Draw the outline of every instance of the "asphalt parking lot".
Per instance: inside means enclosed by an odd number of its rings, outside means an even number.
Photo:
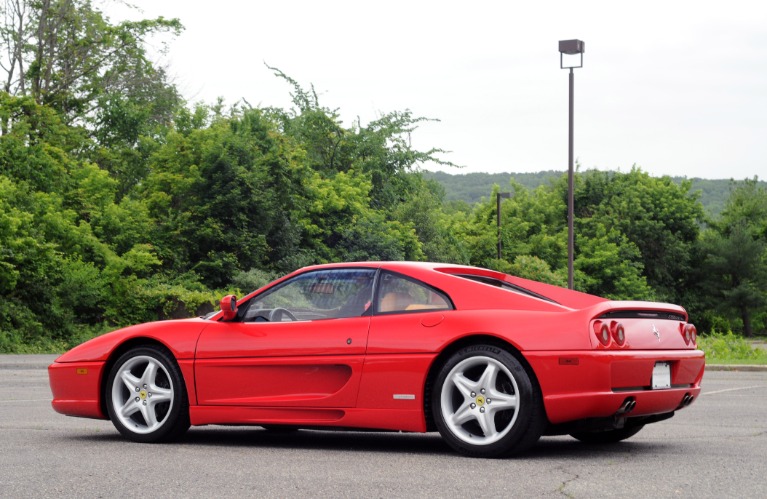
[[[587,446],[567,437],[543,438],[532,451],[518,458],[499,460],[469,459],[453,454],[436,434],[417,434],[305,431],[282,434],[254,428],[216,426],[191,429],[184,440],[176,444],[146,445],[125,442],[109,422],[64,417],[51,410],[46,368],[53,356],[0,356],[0,497],[212,497],[235,496],[264,497],[571,497],[767,497],[767,371],[707,371],[700,399],[668,421],[651,425],[627,442],[611,446]]]

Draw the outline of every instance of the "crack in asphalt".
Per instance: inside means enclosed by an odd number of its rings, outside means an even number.
[[[572,473],[562,468],[558,468],[562,473],[571,475],[571,478],[563,481],[559,487],[557,488],[557,492],[564,497],[571,499],[575,497],[574,495],[569,493],[565,490],[569,484],[579,479],[580,477],[578,474]]]

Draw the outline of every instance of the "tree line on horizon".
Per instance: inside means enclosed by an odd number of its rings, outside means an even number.
[[[471,204],[481,201],[483,197],[487,197],[493,185],[507,186],[512,180],[529,189],[534,189],[541,185],[548,184],[560,178],[563,174],[563,170],[549,170],[545,171],[516,173],[508,172],[491,173],[479,172],[465,173],[458,171],[454,173],[439,170],[435,171],[423,171],[424,177],[429,180],[436,180],[445,190],[445,200],[450,201],[464,201]],[[732,190],[742,185],[745,181],[728,178],[710,179],[706,178],[671,176],[672,181],[679,184],[688,179],[691,183],[691,192],[697,193],[706,215],[711,218],[717,217],[723,211]],[[767,188],[767,182],[754,178],[759,187]],[[576,171],[582,171],[576,163]]]
[[[501,204],[503,254],[497,259],[496,185],[477,203],[447,200],[444,188],[420,169],[425,162],[453,167],[440,149],[415,150],[408,139],[425,119],[406,110],[386,113],[371,122],[344,126],[338,111],[324,107],[311,86],[307,89],[275,67],[271,69],[289,88],[293,104],[289,109],[186,102],[163,70],[150,61],[143,44],[154,34],[184,29],[176,19],[112,23],[87,0],[5,1],[1,37],[4,87],[0,94],[0,352],[60,350],[114,328],[139,322],[197,315],[213,309],[222,294],[250,292],[279,275],[313,263],[368,260],[426,260],[478,265],[561,285],[567,281],[566,179],[562,176],[532,189],[513,181],[502,188],[515,194]],[[733,330],[750,336],[767,328],[767,191],[750,179],[733,189],[718,217],[707,216],[690,182],[653,177],[635,167],[627,173],[589,171],[577,174],[575,289],[611,298],[670,301],[684,305],[701,331]]]

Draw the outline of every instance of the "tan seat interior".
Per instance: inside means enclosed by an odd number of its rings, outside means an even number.
[[[395,311],[408,310],[408,307],[415,305],[412,298],[409,294],[400,292],[389,292],[383,296],[380,303],[379,310],[381,312],[390,312]]]

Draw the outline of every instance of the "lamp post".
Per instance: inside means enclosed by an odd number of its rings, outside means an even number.
[[[501,230],[501,199],[507,199],[511,197],[511,192],[498,192],[497,195],[497,257],[499,261],[501,258],[502,247]]]
[[[560,64],[561,69],[569,69],[569,152],[568,175],[568,288],[573,290],[574,231],[574,156],[573,151],[574,137],[573,133],[574,125],[574,68],[581,68],[583,64],[583,54],[585,51],[585,43],[580,40],[575,39],[571,40],[559,40]],[[568,57],[569,62],[565,64],[565,56],[572,56],[579,55],[577,65],[568,63],[574,58]]]

